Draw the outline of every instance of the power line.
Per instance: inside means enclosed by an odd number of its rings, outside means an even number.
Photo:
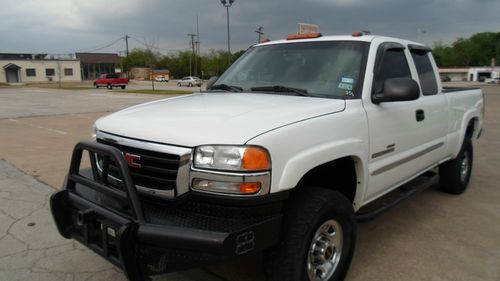
[[[79,50],[79,52],[85,52],[90,53],[104,49],[112,46],[120,41],[124,39],[124,37],[121,37],[112,42],[101,47],[97,47],[92,49],[88,51],[85,51]]]
[[[140,40],[135,37],[131,36],[128,36],[128,38],[132,39],[138,43],[146,47],[146,48],[158,50],[169,51],[180,51],[183,49],[172,49],[156,47],[146,43],[146,42]]]

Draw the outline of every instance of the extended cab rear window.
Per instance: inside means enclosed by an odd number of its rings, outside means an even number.
[[[438,87],[435,74],[433,68],[429,55],[429,53],[424,51],[412,50],[411,53],[414,62],[417,69],[418,74],[423,95],[434,95],[438,93]]]

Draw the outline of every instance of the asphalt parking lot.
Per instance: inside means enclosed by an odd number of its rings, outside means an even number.
[[[123,274],[110,264],[76,243],[60,238],[51,220],[47,203],[51,192],[61,187],[64,176],[67,171],[73,145],[78,141],[89,138],[91,125],[97,118],[131,105],[163,98],[166,96],[124,94],[109,92],[103,89],[95,90],[71,91],[29,88],[0,88],[0,280],[125,280]],[[479,280],[500,281],[500,192],[498,188],[500,159],[500,86],[482,86],[486,94],[487,105],[483,136],[475,145],[474,168],[469,190],[459,197],[441,193],[434,187],[426,190],[405,201],[372,222],[360,224],[358,240],[354,261],[348,276],[349,281],[374,280]],[[168,275],[160,280],[178,280],[264,280],[259,264],[260,256],[203,269],[197,269]]]

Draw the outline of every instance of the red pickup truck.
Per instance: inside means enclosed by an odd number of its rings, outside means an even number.
[[[104,87],[108,87],[106,88],[111,89],[114,87],[120,87],[124,90],[128,84],[129,80],[128,78],[120,78],[118,74],[104,74],[100,75],[100,77],[94,81],[94,86],[95,88]]]

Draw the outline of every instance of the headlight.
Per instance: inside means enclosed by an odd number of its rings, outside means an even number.
[[[91,139],[92,141],[96,140],[97,135],[97,131],[98,131],[96,126],[95,123],[92,127],[91,132]]]
[[[255,146],[201,146],[196,148],[194,156],[194,168],[233,171],[263,171],[271,169],[271,163],[269,153],[263,148]]]

